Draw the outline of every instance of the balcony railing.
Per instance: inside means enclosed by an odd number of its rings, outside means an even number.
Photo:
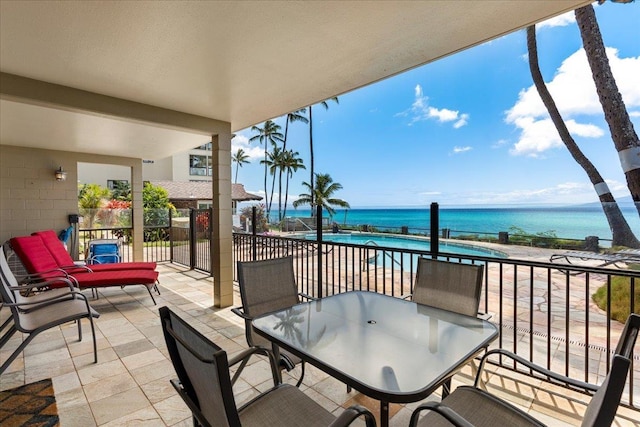
[[[611,300],[613,278],[617,276],[628,282],[630,295],[634,295],[636,286],[640,285],[640,270],[587,267],[542,262],[439,252],[438,258],[450,261],[486,265],[480,311],[491,314],[491,320],[500,326],[501,335],[495,345],[505,348],[549,369],[577,379],[598,384],[606,374],[623,326],[620,322],[611,319],[611,303],[605,311],[599,309],[592,300],[592,296],[600,286],[606,286],[607,302]],[[301,291],[319,297],[355,290],[373,291],[397,297],[411,293],[419,255],[432,258],[433,252],[323,241],[321,242],[283,237],[234,234],[234,262],[257,259],[266,259],[289,255],[293,256],[297,282]],[[622,404],[638,407],[637,395],[640,391],[640,365],[635,355]],[[629,302],[630,312],[637,312],[632,297]],[[512,364],[506,368],[517,369]]]

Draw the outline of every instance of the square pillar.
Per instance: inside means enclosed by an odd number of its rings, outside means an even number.
[[[232,232],[231,165],[231,133],[221,133],[212,137],[213,194],[213,209],[211,245],[211,269],[214,280],[214,306],[219,307],[227,307],[233,305],[233,273],[232,250],[233,241]]]
[[[144,214],[142,190],[143,190],[142,167],[142,160],[139,160],[131,169],[131,184],[132,206],[133,217],[132,220],[133,227],[132,234],[133,256],[133,261],[144,261]]]

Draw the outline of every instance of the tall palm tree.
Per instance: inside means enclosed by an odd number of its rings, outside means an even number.
[[[301,184],[309,189],[309,194],[300,194],[298,199],[292,203],[294,207],[296,207],[307,204],[314,206],[322,206],[332,217],[335,213],[333,206],[345,208],[350,208],[350,206],[345,200],[334,198],[333,194],[337,191],[343,188],[341,184],[332,182],[333,180],[329,174],[322,174],[318,173],[315,178],[316,184],[314,189],[310,183],[304,182]]]
[[[289,113],[286,116],[284,138],[282,149],[283,153],[287,151],[287,139],[288,135],[289,123],[297,122],[301,122],[306,124],[310,122],[304,115],[306,112],[306,107]],[[281,195],[283,169],[281,167],[279,174],[279,192]],[[279,197],[279,214],[281,207],[281,197]],[[279,218],[280,220],[283,218]],[[285,210],[286,212],[286,205]]]
[[[557,130],[562,141],[574,159],[584,170],[597,192],[612,233],[612,244],[633,247],[638,247],[640,243],[633,233],[602,177],[590,160],[586,157],[575,142],[568,130],[544,81],[539,67],[535,27],[530,25],[527,29],[527,45],[529,53],[529,63],[533,81],[540,96]]]
[[[295,171],[296,173],[298,169],[306,169],[301,158],[299,157],[299,153],[296,151],[288,150],[284,152],[283,159],[282,168],[286,173],[286,180],[285,195],[284,208],[283,213],[279,220],[281,220],[286,217],[286,213],[288,200],[288,196],[289,182]]]
[[[266,165],[264,166],[268,169],[269,173],[272,177],[272,183],[269,201],[267,205],[267,212],[271,211],[275,186],[275,180],[277,171],[280,169],[282,161],[283,155],[282,149],[274,143],[272,146],[272,151],[267,153],[267,159],[260,162]]]
[[[283,142],[283,136],[280,131],[281,127],[271,120],[267,120],[261,128],[257,126],[252,126],[251,131],[258,133],[249,139],[250,142],[259,141],[259,143],[264,145],[264,163],[265,167],[264,174],[264,187],[265,201],[267,197],[267,158],[268,144],[275,145],[279,142]],[[269,210],[267,210],[266,214],[269,219]]]
[[[249,157],[242,148],[239,148],[235,154],[233,154],[232,158],[232,162],[236,163],[235,179],[235,183],[237,183],[238,179],[238,173],[240,166],[241,168],[243,164],[250,164]]]
[[[310,203],[311,209],[311,216],[315,216],[314,201],[314,179],[315,175],[314,170],[314,160],[313,137],[312,106],[309,106],[309,129],[310,159],[310,191],[311,199]],[[337,104],[339,104],[338,97],[333,97],[318,103],[322,106],[327,110],[329,108],[328,103],[329,100],[333,101]]]
[[[605,118],[609,126],[613,142],[619,156],[627,182],[628,187],[637,210],[640,215],[640,167],[638,167],[638,156],[640,156],[640,141],[632,123],[610,67],[604,44],[593,7],[591,4],[575,10],[575,16],[579,28],[585,51],[600,102],[602,106]],[[630,3],[632,0],[611,0],[616,3]],[[605,0],[599,0],[600,5]]]

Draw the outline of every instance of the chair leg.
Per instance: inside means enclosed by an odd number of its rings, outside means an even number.
[[[305,362],[303,361],[302,360],[300,364],[301,368],[301,374],[299,379],[296,384],[296,387],[299,387],[302,383],[304,377],[305,371]]]
[[[94,363],[97,363],[98,360],[97,355],[97,347],[95,329],[93,318],[90,314],[87,319],[89,319],[91,328],[93,341],[94,359]],[[77,321],[80,322],[80,319]]]
[[[157,305],[150,288],[148,286],[144,285],[148,292],[155,306],[156,305]]]
[[[77,319],[76,321],[78,325],[78,332],[79,340],[77,341],[82,341],[82,334],[81,319]]]
[[[24,349],[27,345],[38,333],[31,333],[27,337],[9,357],[5,362],[0,368],[0,374],[2,374],[16,358]],[[7,334],[10,334],[9,337],[17,331],[14,325],[12,328]],[[9,340],[8,338],[4,339],[6,335],[1,338],[3,343]]]

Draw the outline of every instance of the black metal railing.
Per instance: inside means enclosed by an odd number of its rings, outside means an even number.
[[[621,322],[611,319],[611,304],[603,311],[592,302],[592,294],[600,287],[606,287],[607,301],[611,301],[612,283],[617,276],[628,283],[631,296],[640,284],[640,271],[628,269],[584,267],[536,261],[439,252],[438,258],[461,263],[485,264],[485,273],[480,311],[491,314],[491,320],[500,326],[501,335],[495,346],[508,349],[546,368],[583,381],[600,383],[609,368],[609,364],[623,326]],[[234,234],[233,262],[257,259],[266,259],[292,255],[297,282],[301,291],[314,296],[325,296],[355,290],[366,290],[394,296],[402,296],[412,293],[418,256],[433,257],[430,250],[414,250],[377,246],[248,234]],[[635,355],[623,402],[631,406],[638,406],[636,395],[640,392],[640,364]],[[638,312],[632,297],[628,307],[630,312]],[[505,367],[516,369],[512,364]]]
[[[89,241],[97,239],[118,239],[122,242],[121,249],[122,262],[129,262],[133,261],[133,253],[130,239],[132,228],[126,227],[124,228],[105,228],[79,229],[78,236],[78,249],[80,258],[84,260]],[[171,260],[170,256],[171,248],[169,242],[169,236],[170,232],[169,227],[163,226],[145,226],[144,231],[148,234],[152,233],[156,237],[152,240],[145,241],[143,251],[144,261],[152,261],[159,262]]]

